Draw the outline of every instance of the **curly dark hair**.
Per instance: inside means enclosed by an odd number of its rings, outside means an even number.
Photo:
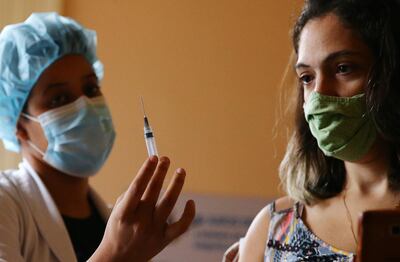
[[[344,25],[350,29],[362,39],[371,50],[374,60],[365,91],[367,107],[379,135],[390,147],[390,157],[389,180],[392,190],[400,190],[400,57],[400,0],[306,0],[305,5],[294,27],[292,38],[294,49],[297,56],[300,36],[304,27],[310,20],[330,14],[336,15]],[[345,171],[343,161],[330,157],[325,156],[318,147],[316,139],[312,135],[304,117],[303,106],[304,101],[302,85],[299,83],[295,123],[295,130],[286,157],[295,161],[283,161],[281,165],[281,177],[284,183],[291,181],[292,185],[303,191],[304,198],[300,196],[300,200],[315,199],[325,199],[339,194],[343,189],[345,181]],[[303,163],[303,170],[302,175],[307,177],[299,183],[299,178],[288,179],[289,174],[282,174],[283,171],[296,170],[296,168],[288,168],[284,166],[292,163],[299,165]]]

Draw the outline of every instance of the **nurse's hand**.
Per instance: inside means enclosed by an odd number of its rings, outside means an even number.
[[[182,215],[179,220],[169,225],[167,220],[177,200],[183,186],[185,178],[185,171],[182,169],[178,169],[167,189],[160,200],[158,201],[159,195],[170,163],[168,158],[162,156],[159,161],[155,156],[146,160],[126,192],[118,199],[109,219],[103,239],[99,247],[88,261],[133,261],[137,262],[148,261],[157,254],[172,241],[182,234],[188,229],[194,218],[195,214],[195,203],[191,200],[187,202]]]

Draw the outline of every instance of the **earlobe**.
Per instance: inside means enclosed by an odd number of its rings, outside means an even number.
[[[21,122],[22,121],[18,121],[16,131],[16,137],[21,141],[25,141],[29,140],[29,137],[27,132],[24,126]]]

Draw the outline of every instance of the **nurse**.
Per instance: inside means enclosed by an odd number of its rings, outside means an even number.
[[[182,216],[177,222],[168,225],[167,220],[184,184],[185,170],[178,169],[165,194],[158,200],[163,181],[169,166],[169,159],[165,157],[158,158],[154,156],[146,160],[126,192],[119,198],[112,211],[89,185],[89,178],[97,173],[106,160],[113,146],[115,134],[111,117],[99,83],[103,76],[103,67],[96,55],[96,32],[84,28],[74,20],[51,13],[34,13],[23,23],[6,26],[0,34],[0,136],[6,149],[22,153],[23,160],[18,169],[0,172],[0,261],[7,261],[100,261],[148,261],[173,240],[185,232],[193,220],[195,212],[194,201],[188,201]]]

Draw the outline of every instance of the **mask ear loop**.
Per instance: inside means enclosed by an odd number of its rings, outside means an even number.
[[[30,146],[36,151],[43,157],[45,156],[45,152],[44,152],[40,149],[32,142],[29,139],[27,142],[29,146]],[[21,113],[22,116],[26,118],[35,122],[40,123],[40,121],[36,118],[25,113]]]
[[[34,144],[29,140],[26,142],[36,151],[43,157],[45,156],[45,153]]]
[[[40,123],[40,121],[35,117],[34,117],[22,112],[21,115],[22,116],[26,118],[35,122]]]

